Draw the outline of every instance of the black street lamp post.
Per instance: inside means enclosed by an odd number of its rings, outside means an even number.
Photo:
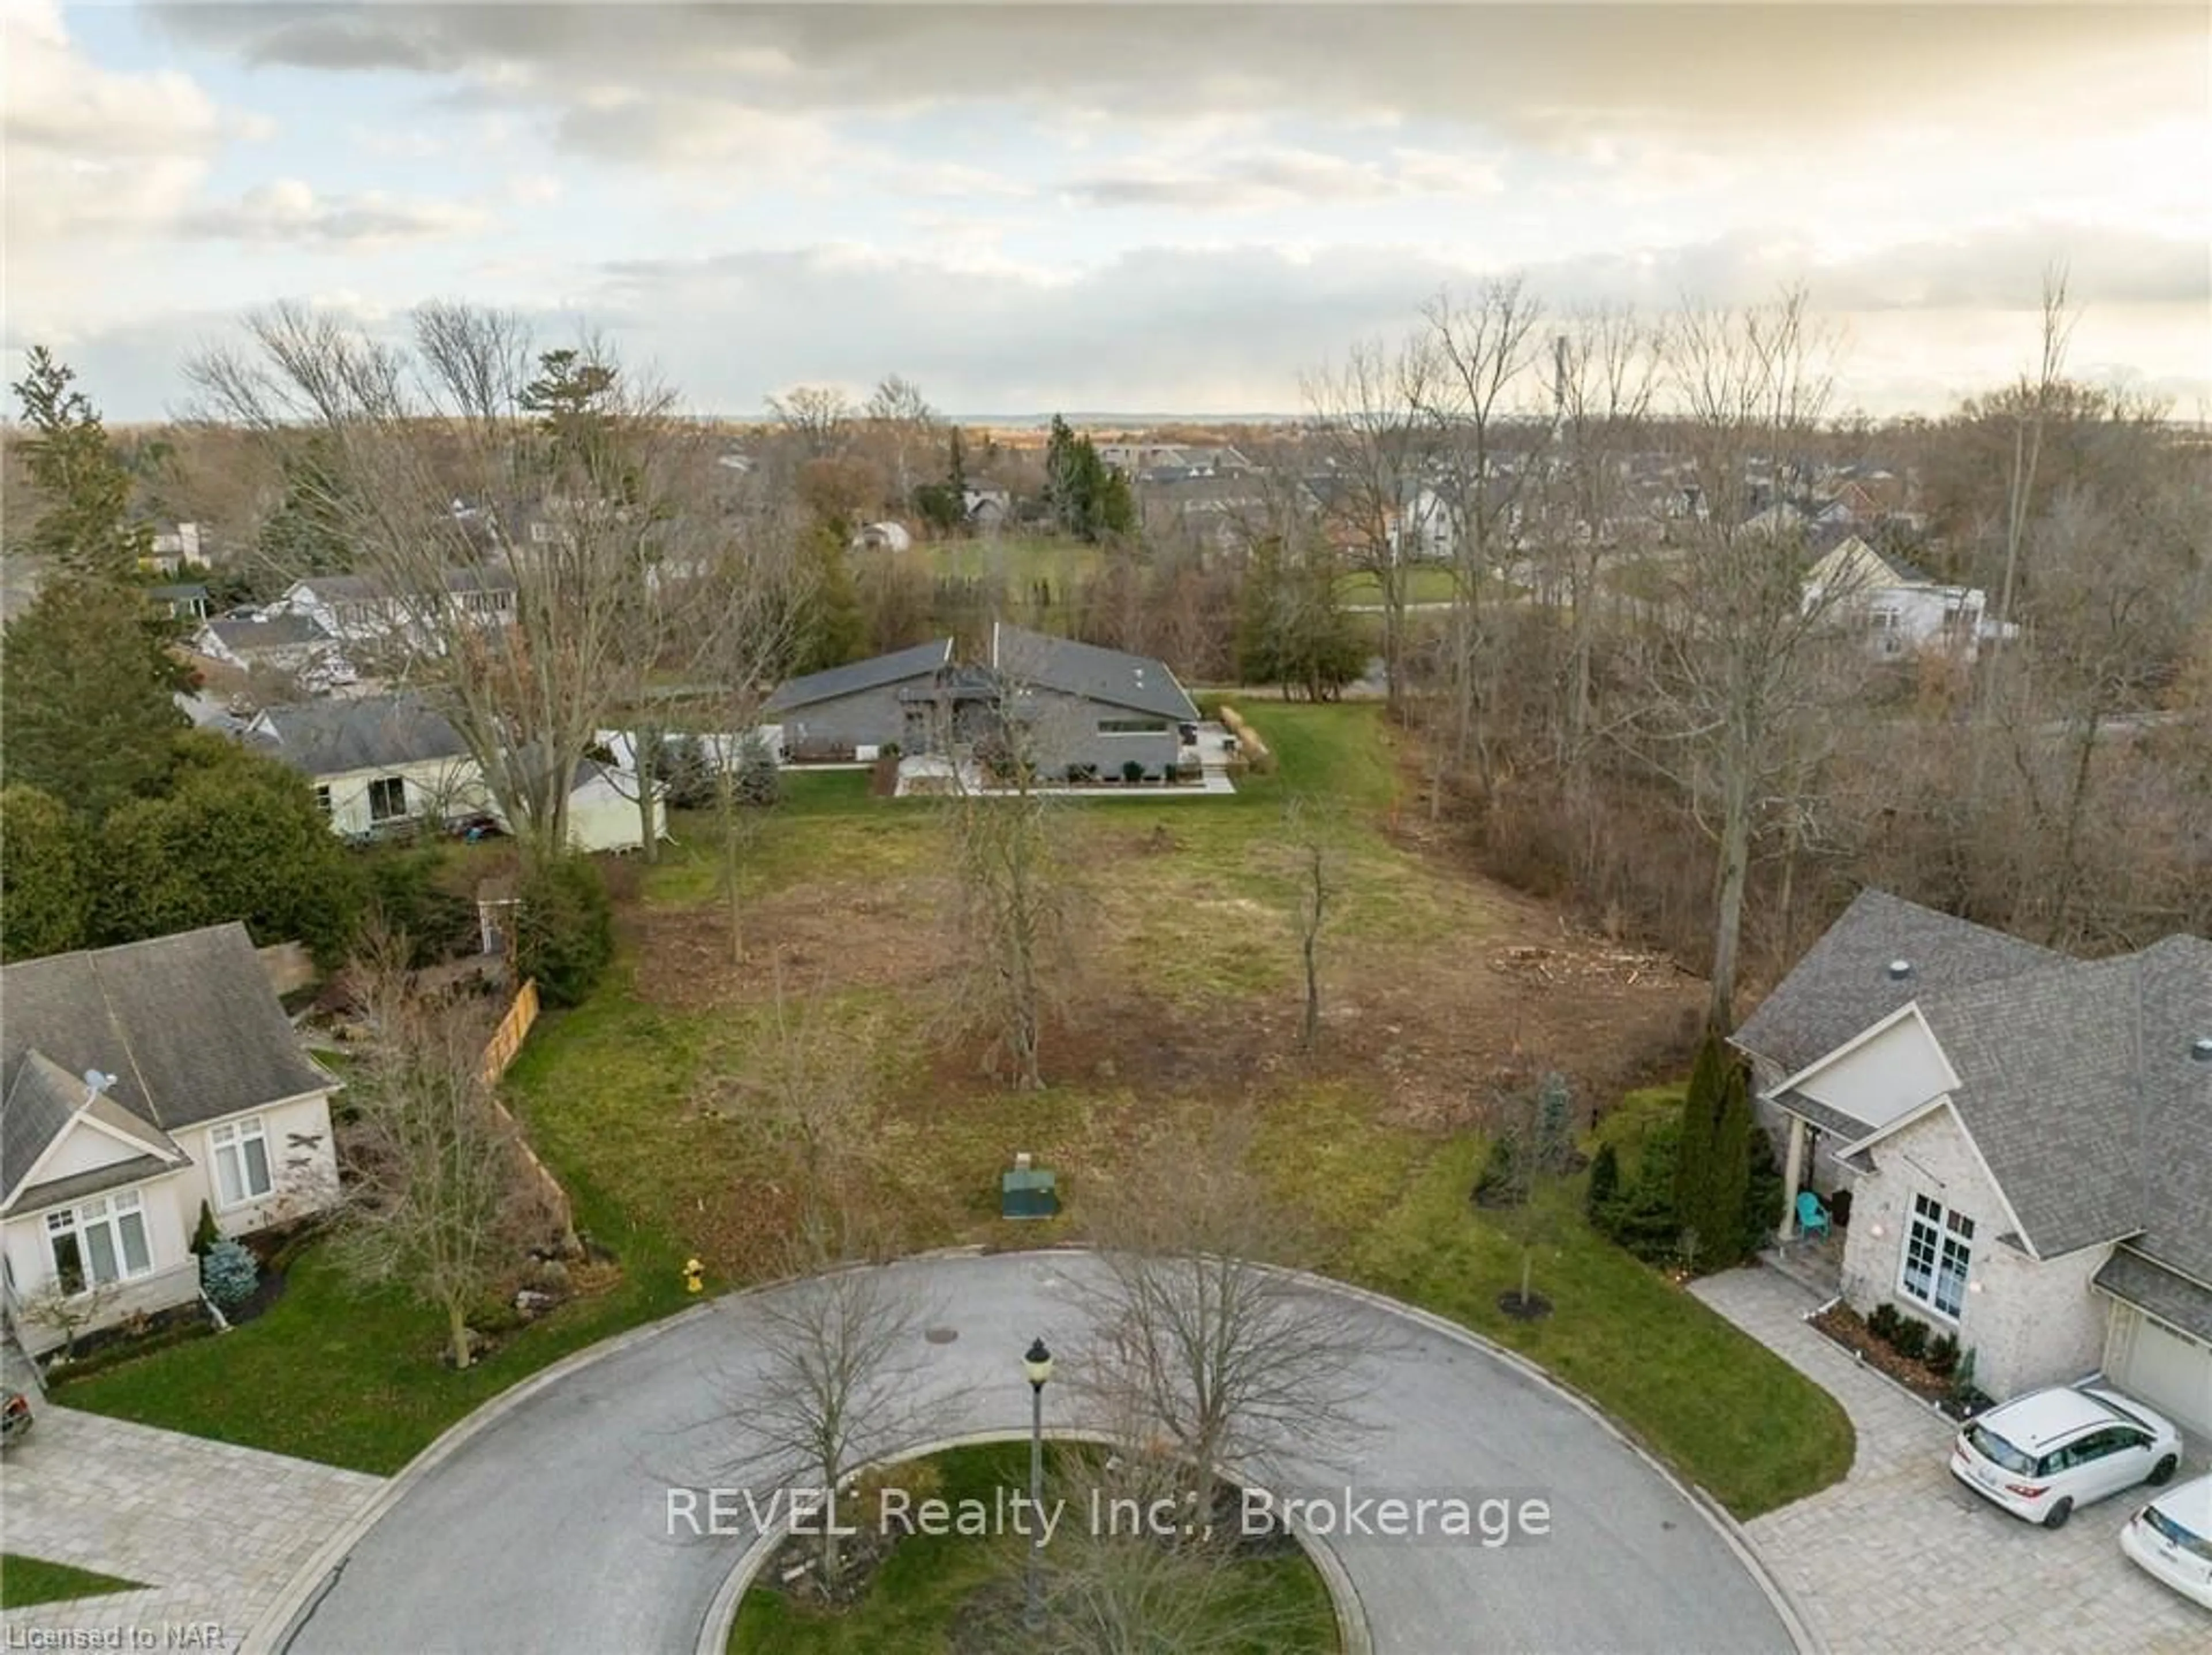
[[[1032,1432],[1030,1473],[1031,1534],[1027,1561],[1025,1625],[1032,1633],[1042,1629],[1043,1619],[1039,1559],[1043,1541],[1042,1517],[1042,1398],[1044,1387],[1053,1373],[1053,1357],[1041,1337],[1035,1339],[1023,1360],[1024,1372],[1032,1389]]]

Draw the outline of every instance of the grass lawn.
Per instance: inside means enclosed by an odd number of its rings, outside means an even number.
[[[562,1354],[680,1305],[680,1261],[696,1253],[715,1289],[760,1278],[797,1205],[790,1159],[750,1107],[776,977],[832,1034],[868,1053],[866,1195],[913,1248],[967,1241],[1012,1248],[1081,1238],[1086,1190],[1117,1177],[1147,1138],[1179,1117],[1241,1102],[1258,1112],[1264,1169],[1323,1240],[1320,1267],[1435,1311],[1524,1353],[1584,1392],[1688,1477],[1746,1518],[1826,1485],[1848,1468],[1853,1445],[1846,1416],[1809,1382],[1657,1274],[1590,1232],[1564,1200],[1534,1275],[1556,1311],[1535,1324],[1510,1320],[1495,1302],[1519,1280],[1517,1246],[1469,1202],[1487,1097],[1507,1064],[1534,1056],[1571,1074],[1579,1098],[1610,1106],[1674,1043],[1700,995],[1678,972],[1618,968],[1615,944],[1579,945],[1551,910],[1510,897],[1395,837],[1401,766],[1377,707],[1237,703],[1277,755],[1274,775],[1247,777],[1235,797],[1068,806],[1073,861],[1084,872],[1078,985],[1045,1044],[1046,1092],[1018,1095],[990,1080],[948,1017],[939,814],[925,802],[872,800],[863,772],[797,774],[741,866],[744,958],[733,958],[710,819],[678,817],[671,854],[638,877],[617,966],[585,1006],[542,1018],[506,1085],[539,1151],[574,1195],[580,1224],[623,1259],[621,1286],[513,1335],[476,1370],[454,1377],[438,1365],[438,1318],[390,1294],[356,1294],[316,1253],[301,1258],[284,1299],[258,1321],[69,1386],[68,1402],[376,1472],[391,1472],[481,1401]],[[1295,1049],[1302,993],[1280,812],[1293,795],[1333,802],[1338,818],[1332,925],[1323,943],[1324,1040],[1311,1058]],[[996,1177],[1019,1149],[1059,1172],[1067,1212],[1051,1226],[1011,1225],[995,1216]],[[1668,1104],[1648,1097],[1615,1109],[1606,1123],[1632,1165],[1635,1133]]]
[[[962,1608],[977,1594],[1019,1567],[1018,1553],[976,1538],[918,1534],[902,1540],[873,1578],[864,1597],[840,1610],[796,1603],[772,1588],[755,1586],[742,1598],[727,1646],[732,1655],[936,1655],[952,1647],[950,1636]],[[1224,1628],[1247,1624],[1255,1628],[1248,1640],[1224,1646],[1256,1655],[1323,1655],[1340,1647],[1332,1606],[1318,1573],[1303,1555],[1240,1561],[1230,1584],[1209,1583],[1208,1618]],[[1029,1451],[1026,1444],[1008,1443],[951,1450],[933,1458],[941,1480],[936,1498],[989,1501],[996,1489],[1026,1489]]]
[[[0,1609],[11,1609],[141,1589],[143,1584],[14,1552],[0,1553]]]
[[[1401,585],[1405,602],[1415,604],[1450,603],[1455,592],[1453,570],[1442,565],[1415,565],[1404,570]],[[1380,605],[1382,600],[1380,584],[1373,571],[1357,571],[1346,575],[1340,587],[1340,600],[1347,605]]]
[[[311,1247],[293,1263],[283,1295],[265,1313],[224,1335],[200,1339],[59,1385],[55,1399],[67,1405],[380,1475],[396,1472],[447,1427],[501,1391],[547,1364],[606,1336],[681,1307],[680,1257],[657,1236],[615,1216],[573,1179],[579,1225],[615,1249],[627,1268],[619,1285],[602,1297],[574,1300],[538,1322],[502,1337],[496,1349],[462,1374],[442,1366],[443,1317],[390,1290],[365,1292],[350,1284],[323,1250]]]

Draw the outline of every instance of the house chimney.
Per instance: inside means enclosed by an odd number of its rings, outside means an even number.
[[[1027,1152],[1019,1152],[1014,1155],[1014,1170],[1019,1172],[1026,1172],[1031,1170],[1032,1159],[1031,1154]]]
[[[2191,1044],[2191,1054],[2194,1060],[2202,1062],[2212,1063],[2212,1036],[2199,1036],[2194,1039]]]
[[[1899,957],[1890,961],[1887,968],[1888,977],[1893,982],[1903,982],[1911,978],[1913,972],[1912,964],[1907,959]]]

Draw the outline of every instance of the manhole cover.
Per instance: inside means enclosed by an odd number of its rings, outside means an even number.
[[[948,1344],[957,1340],[958,1336],[957,1329],[947,1327],[933,1327],[926,1330],[925,1338],[930,1343],[940,1345]]]

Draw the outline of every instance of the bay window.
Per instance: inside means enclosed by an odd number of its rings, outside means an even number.
[[[134,1191],[84,1202],[75,1208],[48,1213],[46,1222],[55,1276],[64,1294],[73,1297],[88,1293],[97,1287],[144,1276],[152,1270],[141,1196]]]
[[[217,1126],[210,1131],[219,1206],[228,1209],[270,1195],[272,1186],[265,1135],[261,1121],[256,1117]]]

